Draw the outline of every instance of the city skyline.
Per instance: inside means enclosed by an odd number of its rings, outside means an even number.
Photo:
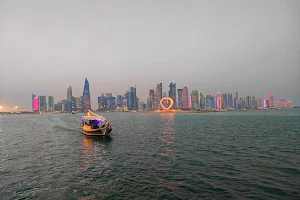
[[[291,100],[294,104],[294,102],[290,97],[277,98],[276,94],[272,93],[261,95],[263,96],[258,96],[254,94],[248,94],[241,92],[234,92],[230,91],[224,92],[206,92],[203,90],[196,89],[192,89],[185,85],[182,87],[176,89],[176,82],[172,81],[169,84],[157,83],[155,87],[148,89],[148,96],[144,99],[139,99],[139,102],[144,102],[146,104],[150,94],[153,89],[153,97],[154,101],[160,101],[157,97],[157,90],[161,90],[162,97],[165,95],[169,97],[173,95],[170,89],[175,86],[174,91],[176,91],[175,97],[174,104],[173,108],[178,105],[178,100],[181,99],[182,101],[181,105],[183,109],[187,109],[187,107],[195,109],[194,104],[198,101],[198,106],[203,109],[201,95],[205,95],[202,97],[212,96],[217,98],[219,93],[222,103],[222,107],[233,107],[234,103],[235,96],[239,93],[238,97],[249,97],[247,101],[249,105],[252,97],[264,100],[268,100],[271,94],[275,96],[275,101],[273,101],[272,106],[276,105],[284,100]],[[57,98],[53,95],[38,95],[35,93],[31,94],[32,98],[29,106],[32,109],[25,108],[19,105],[21,104],[14,104],[10,106],[2,106],[6,104],[0,104],[3,110],[4,107],[15,108],[16,106],[20,109],[21,108],[24,110],[34,110],[34,98],[38,99],[38,103],[36,106],[42,111],[50,111],[47,107],[49,103],[49,97],[51,101],[50,105],[54,106],[57,102],[66,101],[66,111],[72,111],[72,106],[74,109],[73,100],[75,98],[84,98],[80,95],[73,95],[73,89],[71,85],[68,85],[67,89],[67,93],[65,97],[61,98]],[[94,99],[90,98],[90,94],[89,89],[90,86],[87,77],[85,79],[82,96],[88,91],[89,98],[88,102],[95,102],[92,107],[87,107],[88,109],[92,109],[96,110],[99,106],[99,97],[104,95],[109,95],[117,97],[120,96],[129,95],[128,91],[129,92],[136,97],[132,99],[138,98],[139,93],[136,93],[136,87],[129,87],[119,94],[109,91],[101,91],[95,95],[98,97]],[[132,100],[132,105],[128,104],[128,108],[135,110],[139,103]],[[228,95],[231,95],[232,102],[227,101]],[[160,109],[159,102],[154,109]],[[179,91],[182,95],[181,97],[176,97]],[[197,100],[192,98],[196,95]],[[142,93],[145,93],[145,91],[138,91]],[[193,103],[190,106],[190,100]],[[40,98],[38,97],[42,97],[42,101]],[[185,104],[187,101],[188,105]],[[151,84],[154,86],[156,84]],[[216,98],[216,103],[218,100]],[[116,104],[118,103],[116,100]]]
[[[139,98],[145,102],[149,94],[149,88],[156,89],[156,83],[164,83],[163,92],[170,92],[166,84],[176,81],[176,89],[188,86],[190,92],[195,89],[202,90],[207,94],[238,91],[242,94],[249,94],[266,98],[269,93],[273,93],[277,99],[291,99],[295,105],[300,105],[300,92],[299,88],[300,74],[300,39],[300,18],[299,13],[300,1],[290,0],[241,1],[237,0],[221,1],[177,1],[139,2],[130,0],[125,2],[101,1],[75,2],[64,4],[57,1],[40,2],[35,0],[16,2],[17,1],[1,0],[0,5],[0,105],[9,107],[18,106],[28,110],[32,108],[30,95],[52,96],[56,99],[65,99],[66,89],[71,84],[74,96],[82,96],[82,77],[88,77],[91,86],[90,88],[92,108],[97,108],[97,98],[101,93],[110,91],[116,94],[121,94],[129,88],[135,85]]]

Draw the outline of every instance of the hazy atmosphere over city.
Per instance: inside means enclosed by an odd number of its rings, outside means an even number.
[[[82,95],[84,81],[87,77],[90,84],[92,108],[97,109],[97,97],[106,92],[123,95],[129,87],[136,85],[137,95],[141,101],[146,101],[150,89],[156,87],[156,84],[162,82],[164,91],[168,91],[168,86],[171,81],[176,82],[178,89],[186,85],[191,89],[201,89],[204,93],[229,92],[238,91],[240,95],[252,95],[265,98],[272,92],[277,99],[291,99],[295,105],[300,105],[300,0],[259,0],[247,1],[239,0],[219,1],[213,0],[177,1],[173,0],[159,1],[81,1],[77,1],[0,0],[0,104],[11,106],[17,105],[25,109],[31,109],[32,103],[31,94],[53,96],[56,102],[67,97],[67,86],[72,85],[74,95],[78,96]]]

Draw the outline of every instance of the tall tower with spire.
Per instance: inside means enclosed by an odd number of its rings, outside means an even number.
[[[91,108],[90,94],[89,83],[86,77],[85,80],[83,92],[83,101],[82,106],[83,110],[90,110]]]

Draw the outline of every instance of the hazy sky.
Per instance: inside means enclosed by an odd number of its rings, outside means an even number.
[[[276,99],[292,99],[296,104],[300,105],[300,0],[197,0],[193,1],[183,0],[109,0],[105,1],[83,0],[0,0],[0,105],[18,105],[23,108],[31,109],[31,94],[42,95],[53,95],[56,101],[66,98],[68,85],[72,85],[74,97],[82,95],[85,76],[90,81],[92,108],[97,109],[97,97],[102,92],[112,91],[114,95],[123,94],[131,86],[136,84],[138,95],[143,102],[147,99],[149,89],[156,87],[156,83],[161,82],[165,85],[163,90],[167,92],[169,81],[177,82],[177,89],[187,85],[190,89],[200,89],[207,93],[238,91],[238,93],[266,97],[272,92]]]

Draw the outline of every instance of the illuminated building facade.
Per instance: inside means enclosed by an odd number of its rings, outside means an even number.
[[[176,109],[176,83],[171,82],[169,86],[169,97],[173,99],[174,103],[171,109]]]
[[[223,104],[222,103],[222,98],[221,97],[217,97],[217,107],[218,109],[222,109]]]
[[[154,92],[154,108],[153,106],[154,110],[157,110],[158,108],[157,95],[157,93],[155,89]],[[160,103],[159,104],[160,106]]]
[[[152,90],[149,90],[149,99],[150,103],[149,108],[150,110],[154,110],[154,89],[150,89]]]
[[[89,83],[86,77],[85,80],[83,92],[83,101],[82,108],[85,112],[85,110],[89,110],[91,109],[91,105],[90,94]]]
[[[201,109],[205,109],[205,99],[203,91],[199,91],[198,93],[199,97],[198,96],[199,100],[199,106]]]
[[[270,94],[269,97],[269,106],[270,108],[274,108],[275,107],[274,98],[273,94]]]
[[[195,110],[199,110],[199,100],[198,91],[196,90],[192,90],[192,109]]]
[[[233,95],[233,106],[234,108],[238,108],[238,101],[239,97],[238,96],[238,92],[234,92]]]
[[[39,111],[47,111],[47,107],[46,96],[39,96]]]
[[[178,103],[178,107],[177,105],[178,109],[183,109],[183,89],[177,89]]]
[[[233,102],[233,97],[232,93],[228,93],[228,106],[229,108],[233,108],[234,107]]]
[[[162,83],[158,83],[160,84],[157,84],[156,91],[157,98],[157,102],[158,108],[156,108],[160,110],[161,109],[160,102],[163,96],[162,89]]]
[[[223,93],[221,94],[222,104],[222,108],[227,108],[228,106],[228,99],[227,101],[228,98],[227,93]]]
[[[185,110],[189,109],[189,99],[188,88],[185,86],[182,90],[182,95],[183,109],[187,109]]]
[[[39,111],[39,98],[37,97],[33,97],[33,110],[35,111]]]
[[[48,96],[48,111],[53,112],[54,110],[54,100],[53,96]]]

